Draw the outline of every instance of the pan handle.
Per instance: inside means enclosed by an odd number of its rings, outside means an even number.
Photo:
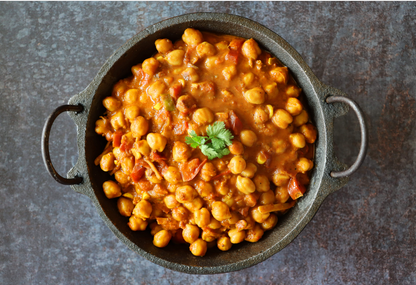
[[[69,179],[65,178],[58,174],[53,165],[50,157],[49,148],[49,140],[51,128],[56,118],[62,113],[67,111],[71,111],[79,113],[83,111],[84,107],[80,104],[78,105],[63,105],[55,109],[53,113],[47,119],[43,129],[42,136],[42,155],[45,166],[50,175],[58,182],[62,184],[67,185],[82,184],[83,178],[78,176]]]
[[[330,175],[334,178],[339,178],[348,176],[356,172],[363,162],[365,158],[368,146],[368,134],[363,114],[360,108],[356,102],[351,99],[347,97],[341,96],[330,96],[326,98],[326,102],[329,103],[341,102],[346,104],[350,106],[355,113],[358,119],[360,127],[361,137],[361,142],[359,152],[355,162],[347,169],[343,171],[331,171]]]

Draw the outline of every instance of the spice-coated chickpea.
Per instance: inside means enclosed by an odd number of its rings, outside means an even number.
[[[238,175],[236,182],[236,186],[239,191],[245,194],[249,194],[253,193],[256,189],[255,183],[249,178]]]
[[[256,208],[251,208],[250,213],[252,218],[258,223],[263,223],[270,215],[270,213],[264,213],[264,214],[259,212],[258,207],[254,207]]]
[[[133,204],[132,200],[124,197],[120,197],[117,202],[117,206],[119,211],[121,215],[128,217],[130,217],[134,208],[134,204]]]
[[[290,97],[287,101],[285,107],[288,112],[293,116],[296,116],[300,114],[303,109],[301,102],[296,98]]]
[[[272,122],[277,126],[280,128],[285,129],[289,126],[288,125],[292,123],[293,121],[293,117],[286,111],[282,109],[278,109],[275,113],[272,118]]]
[[[228,219],[232,217],[229,207],[223,202],[219,201],[216,201],[212,203],[212,211],[211,211],[213,216],[216,220],[221,221]]]
[[[111,152],[102,156],[101,160],[100,161],[100,166],[102,170],[106,172],[110,171],[114,169],[114,162],[115,158],[113,153]]]
[[[211,218],[209,210],[206,208],[202,208],[196,211],[195,211],[194,215],[195,223],[201,228],[203,228],[209,225],[211,220]]]
[[[124,99],[125,103],[130,104],[132,104],[138,101],[140,95],[140,91],[137,89],[128,89],[124,95]]]
[[[304,173],[312,169],[313,167],[313,163],[311,160],[301,157],[296,164],[296,168],[299,172]]]
[[[185,207],[181,206],[177,207],[172,210],[172,216],[176,221],[181,222],[186,222],[188,218],[189,214],[189,212]]]
[[[269,114],[261,107],[257,107],[254,112],[254,122],[257,124],[262,124],[268,121],[269,119]]]
[[[145,200],[141,200],[135,207],[133,211],[133,215],[135,215],[143,219],[145,219],[149,218],[152,212],[152,207],[151,203]]]
[[[264,231],[261,226],[262,225],[256,224],[253,229],[248,230],[246,236],[245,240],[251,242],[256,242],[259,240],[260,240],[264,233]]]
[[[249,39],[244,42],[242,46],[242,54],[247,58],[252,60],[256,60],[259,55],[261,54],[261,50],[257,43],[254,39]]]
[[[214,120],[214,115],[211,110],[205,107],[196,110],[193,115],[193,121],[199,125],[207,124],[208,123],[212,123]]]
[[[203,198],[207,197],[212,194],[214,193],[214,189],[211,183],[201,180],[196,184],[196,189],[199,195]]]
[[[167,208],[172,209],[178,206],[179,206],[179,202],[176,200],[175,195],[171,194],[172,195],[168,195],[164,197],[164,202]]]
[[[244,147],[241,143],[237,141],[233,141],[232,143],[233,144],[228,147],[230,151],[230,153],[235,155],[239,155],[244,153]]]
[[[216,51],[215,47],[211,44],[207,42],[203,42],[199,44],[198,45],[196,49],[197,52],[199,57],[211,56],[215,55]]]
[[[272,177],[272,179],[273,183],[277,186],[286,186],[288,184],[290,177],[290,176],[285,173],[277,172],[275,172]]]
[[[131,230],[136,231],[143,231],[147,228],[148,222],[147,222],[140,218],[136,216],[132,215],[129,219],[128,226],[129,226]]]
[[[255,176],[253,180],[256,186],[256,190],[260,192],[266,192],[270,190],[270,182],[267,176],[262,174],[259,174]]]
[[[236,74],[237,76],[237,68],[233,65],[231,66],[225,67],[222,72],[223,76],[224,76],[225,80],[230,81]]]
[[[103,190],[107,198],[110,199],[115,198],[121,196],[121,190],[119,186],[116,182],[110,180],[103,183]]]
[[[241,172],[241,175],[245,177],[250,178],[254,177],[255,174],[257,170],[257,166],[254,164],[249,162],[246,167],[245,170]]]
[[[287,83],[288,75],[288,71],[287,67],[276,67],[270,71],[270,76],[278,83],[282,84],[286,84]]]
[[[277,187],[275,191],[275,198],[276,202],[281,203],[286,203],[290,197],[288,190],[286,186],[279,186],[281,187]]]
[[[147,94],[150,96],[155,100],[163,93],[164,93],[166,89],[166,85],[163,80],[158,80],[151,84],[147,89]]]
[[[189,185],[184,185],[186,186],[181,186],[176,189],[176,193],[175,194],[176,200],[181,203],[190,202],[198,195],[196,191],[193,187]]]
[[[103,102],[104,107],[108,110],[112,112],[117,110],[120,107],[121,103],[120,101],[113,97],[107,97],[103,100],[102,104]]]
[[[147,141],[145,140],[141,140],[139,141],[138,141],[133,145],[137,150],[140,153],[145,156],[149,156],[151,152],[151,149]]]
[[[108,125],[103,119],[100,119],[96,121],[95,128],[95,132],[100,135],[106,134],[109,130]]]
[[[224,236],[224,237],[219,238],[217,241],[217,247],[222,251],[228,251],[232,246],[232,244],[229,237]]]
[[[216,175],[216,169],[213,163],[209,162],[208,162],[206,163],[205,163],[201,170],[201,178],[206,181],[208,182],[209,181]]]
[[[262,229],[266,231],[266,230],[270,230],[275,227],[276,223],[277,225],[278,220],[277,216],[275,214],[271,213],[269,217],[262,223],[261,224]]]
[[[156,71],[159,66],[159,61],[152,57],[143,61],[142,66],[143,71],[147,74],[151,76],[153,76],[156,72]]]
[[[212,219],[211,217],[211,221],[209,225],[208,224],[208,228],[213,229],[220,229],[222,226],[220,222],[215,219]]]
[[[125,174],[130,175],[132,171],[134,166],[133,162],[132,157],[124,157],[121,162],[121,167],[122,169]]]
[[[298,97],[301,91],[301,89],[295,86],[288,86],[286,89],[286,95],[289,97]]]
[[[249,130],[242,130],[240,134],[240,139],[242,143],[246,146],[251,147],[257,142],[257,137],[255,133],[253,131]]]
[[[137,116],[133,121],[130,127],[132,134],[133,137],[135,138],[139,138],[147,133],[147,132],[149,128],[149,124],[147,120],[143,117],[141,116]]]
[[[184,240],[188,243],[192,243],[198,239],[200,233],[200,229],[197,226],[189,224],[186,224],[185,229],[183,229],[182,235]]]
[[[204,201],[199,197],[198,197],[194,199],[190,202],[187,202],[183,203],[183,204],[187,210],[188,209],[190,212],[195,213],[195,212],[203,207]]]
[[[301,148],[305,147],[306,143],[305,138],[302,134],[298,133],[294,133],[289,136],[289,140],[293,146],[297,148]]]
[[[274,83],[266,85],[264,88],[264,89],[267,94],[267,96],[269,100],[273,100],[276,99],[279,93],[279,90],[276,83],[274,81]]]
[[[281,139],[274,139],[272,142],[272,146],[274,151],[276,154],[280,154],[284,153],[287,148],[288,144],[285,140]]]
[[[259,204],[263,205],[272,204],[274,203],[275,199],[275,194],[272,190],[268,190],[268,191],[261,194],[259,200]]]
[[[246,87],[247,86],[248,86],[252,84],[255,78],[255,75],[251,72],[249,72],[243,76],[243,81]]]
[[[159,39],[155,41],[155,45],[158,52],[161,53],[166,53],[172,49],[173,47],[173,46],[172,42],[168,39]]]
[[[315,142],[316,141],[317,133],[316,128],[311,124],[305,124],[300,127],[300,132],[304,135],[307,142],[311,144]]]
[[[179,141],[175,141],[172,151],[172,155],[173,159],[177,162],[186,162],[191,155],[192,155],[192,151],[190,147],[185,143]]]
[[[246,100],[248,102],[252,104],[260,104],[264,103],[265,99],[265,91],[260,87],[256,87],[249,90],[244,93],[244,97]]]
[[[201,256],[201,257],[205,255],[207,250],[207,244],[204,240],[200,239],[198,239],[190,245],[190,249],[191,253],[195,256]]]
[[[169,166],[166,170],[162,172],[162,174],[166,181],[170,183],[171,184],[176,184],[182,181],[181,174],[178,168],[173,166]]]
[[[165,247],[168,245],[172,237],[172,235],[169,231],[165,230],[162,230],[160,231],[154,235],[153,244],[156,246],[160,248]]]
[[[128,120],[132,121],[140,114],[140,110],[138,106],[128,106],[125,111],[125,115]]]
[[[154,236],[156,234],[162,230],[163,230],[163,227],[160,225],[156,223],[158,222],[154,222],[150,224],[151,234],[152,235]]]
[[[293,123],[294,125],[298,127],[302,125],[307,123],[309,119],[307,112],[304,109],[299,115],[294,118]]]
[[[123,171],[119,170],[120,171],[116,171],[114,175],[115,175],[115,177],[116,181],[120,183],[121,184],[125,184],[129,182],[130,182],[130,176],[124,173]]]
[[[162,135],[158,133],[149,133],[146,138],[147,142],[152,149],[157,151],[159,152],[163,152],[167,143],[167,138]]]
[[[181,66],[183,63],[183,59],[185,54],[185,50],[181,50],[177,49],[179,50],[174,50],[168,53],[166,57],[167,62],[171,65],[174,66]]]
[[[111,117],[110,122],[112,126],[115,130],[117,130],[121,128],[124,128],[125,126],[126,125],[124,116],[122,112],[117,112],[116,114]]]
[[[230,237],[230,241],[232,244],[236,244],[240,243],[245,240],[246,235],[246,231],[242,230],[243,231],[239,231],[235,228],[232,229],[228,231],[228,236]]]
[[[246,167],[246,162],[243,157],[239,156],[234,156],[230,161],[228,165],[229,170],[234,174],[240,174]]]
[[[203,42],[203,36],[201,32],[195,29],[191,28],[187,28],[184,32],[182,36],[182,40],[187,44],[191,46],[195,46]]]

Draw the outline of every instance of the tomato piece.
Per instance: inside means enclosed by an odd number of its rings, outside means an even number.
[[[201,92],[202,91],[208,93],[214,93],[215,91],[215,84],[212,82],[204,82],[200,83]]]
[[[163,154],[156,152],[158,151],[152,150],[151,155],[150,153],[150,158],[154,161],[158,162],[162,168],[165,168],[167,165],[166,161],[167,159]]]
[[[182,90],[182,85],[178,83],[176,84],[175,84],[169,88],[169,92],[171,97],[172,97],[176,100],[180,97]]]
[[[288,192],[290,196],[293,200],[295,200],[301,197],[302,197],[306,190],[306,187],[302,184],[299,181],[296,177],[292,177],[289,182],[288,187]]]
[[[239,135],[243,128],[243,125],[241,121],[234,111],[232,109],[230,112],[229,110],[229,115],[232,128],[234,135]]]
[[[136,164],[133,168],[131,175],[132,180],[136,183],[140,181],[140,180],[143,176],[145,172],[145,168],[138,164]]]
[[[239,52],[235,50],[231,50],[226,54],[225,59],[227,61],[229,61],[236,65],[238,64],[238,62]]]
[[[121,139],[123,134],[121,131],[118,131],[113,134],[113,147],[120,147],[121,143]]]
[[[177,135],[183,135],[187,134],[187,132],[189,125],[187,121],[183,120],[181,120],[180,123],[176,124],[175,125],[174,130],[174,134]]]
[[[200,163],[200,161],[198,157],[187,162],[182,163],[180,167],[180,171],[182,176],[183,181],[190,181],[194,179],[207,161],[207,159],[206,159]]]
[[[238,39],[234,39],[230,42],[229,46],[231,50],[235,50],[236,51],[240,50],[242,46],[245,41],[246,40],[242,39],[236,38]]]
[[[133,146],[134,141],[129,141],[126,136],[122,136],[121,141],[120,150],[124,152],[126,152],[130,150]]]
[[[143,70],[143,68],[142,70],[140,67],[139,72],[141,78],[140,87],[142,87],[146,85],[150,82],[150,75],[146,74]]]
[[[222,177],[223,176],[231,173],[231,170],[227,170],[213,177],[212,180],[216,180]]]

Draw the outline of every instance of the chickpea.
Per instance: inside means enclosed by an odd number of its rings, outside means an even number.
[[[286,95],[289,97],[298,97],[301,91],[301,89],[295,86],[288,86],[286,89]]]
[[[252,218],[258,223],[263,223],[270,215],[270,213],[267,213],[263,214],[259,212],[258,207],[259,206],[252,208],[251,209],[250,213]]]
[[[165,247],[168,245],[172,237],[172,235],[169,231],[165,230],[162,230],[160,231],[154,235],[153,243],[155,246],[160,248]]]
[[[191,28],[187,28],[182,36],[182,40],[188,45],[193,46],[195,46],[203,42],[203,36],[201,32],[195,29]]]
[[[152,57],[143,61],[142,66],[143,71],[147,74],[151,76],[153,76],[156,72],[156,71],[159,66],[159,61]]]
[[[290,197],[288,190],[286,186],[280,186],[282,187],[277,187],[275,191],[275,199],[277,203],[286,203]]]
[[[244,42],[242,46],[242,54],[247,58],[252,60],[256,60],[259,55],[261,54],[261,50],[257,43],[254,39],[249,39]]]
[[[268,191],[261,194],[259,199],[259,203],[262,205],[273,204],[275,200],[275,194],[272,190],[268,190]]]
[[[109,130],[108,128],[108,124],[102,119],[100,119],[96,121],[95,128],[95,132],[100,135],[106,134]]]
[[[208,123],[212,123],[214,120],[214,114],[212,113],[210,109],[204,107],[196,110],[193,115],[193,121],[199,125],[202,125]]]
[[[241,143],[237,141],[233,141],[232,143],[233,144],[228,147],[231,154],[238,155],[243,154],[244,152],[244,147]]]
[[[196,191],[193,187],[189,185],[185,185],[185,186],[178,187],[176,190],[175,196],[177,201],[181,203],[190,202],[196,197],[197,197],[198,193]]]
[[[122,171],[121,172],[120,170],[115,172],[115,177],[116,181],[120,183],[121,184],[125,184],[129,182],[130,182],[130,176],[126,174]]]
[[[158,52],[161,53],[166,53],[172,49],[173,47],[173,46],[172,42],[168,39],[159,39],[155,41],[155,45]]]
[[[225,67],[222,72],[223,76],[224,76],[225,80],[229,81],[237,74],[237,70],[236,66],[232,65],[232,66]]]
[[[182,73],[182,77],[186,80],[192,82],[197,82],[199,80],[199,76],[195,68],[191,67],[187,67]]]
[[[196,189],[199,195],[203,198],[207,197],[215,192],[212,185],[208,182],[206,182],[202,180],[201,180],[197,182]]]
[[[121,167],[124,173],[128,175],[130,175],[133,169],[134,165],[131,157],[126,157],[122,159],[121,163]]]
[[[286,84],[287,83],[288,75],[288,71],[287,67],[276,67],[270,71],[270,76],[278,83],[282,84]]]
[[[270,182],[266,175],[259,174],[254,178],[254,182],[256,186],[256,190],[260,192],[266,192],[270,190]]]
[[[232,244],[229,237],[224,236],[224,237],[219,238],[217,241],[217,247],[222,251],[228,251],[232,246]]]
[[[152,207],[151,203],[145,200],[141,200],[135,207],[133,210],[133,215],[135,215],[139,217],[140,218],[145,219],[149,218],[152,212]]]
[[[165,170],[162,174],[166,181],[170,183],[171,184],[176,184],[182,181],[181,174],[178,168],[173,166],[169,166],[166,171]]]
[[[164,202],[167,208],[172,209],[178,206],[179,206],[179,202],[176,200],[175,195],[172,194],[164,197]]]
[[[232,212],[231,215],[232,215],[231,218],[230,218],[227,220],[225,221],[229,223],[227,224],[234,225],[240,220],[240,216],[239,213],[235,212]]]
[[[256,87],[249,90],[244,93],[244,97],[246,100],[248,102],[252,104],[260,104],[264,103],[265,99],[265,91],[260,87]]]
[[[140,140],[135,143],[134,146],[136,148],[138,152],[145,156],[149,156],[151,152],[151,149],[147,141],[145,140]]]
[[[196,103],[194,98],[190,95],[183,95],[179,97],[176,104],[176,108],[182,113],[187,114],[194,108],[196,108]]]
[[[166,59],[169,64],[173,66],[180,66],[183,64],[183,60],[185,53],[185,51],[183,50],[173,50],[167,54]]]
[[[203,207],[204,201],[199,197],[198,197],[194,199],[190,202],[187,202],[183,203],[183,204],[187,210],[188,209],[190,212],[195,213],[195,212]]]
[[[278,109],[275,113],[272,118],[272,122],[277,126],[280,128],[285,129],[289,126],[288,125],[292,123],[293,121],[293,117],[286,111],[282,109]]]
[[[249,130],[242,130],[240,134],[240,139],[242,143],[246,146],[251,147],[257,142],[257,137],[255,133],[253,131]]]
[[[302,173],[304,173],[312,169],[313,167],[313,162],[311,160],[302,157],[302,158],[299,159],[296,165],[297,170]]]
[[[209,181],[216,175],[216,169],[212,162],[208,162],[206,163],[205,163],[201,170],[201,178],[206,181],[208,182]]]
[[[287,142],[281,139],[274,139],[272,142],[272,147],[276,154],[280,154],[284,153],[287,148]]]
[[[231,160],[228,165],[229,170],[234,174],[240,174],[246,167],[246,162],[243,157],[239,156],[234,156]]]
[[[237,178],[236,185],[237,189],[241,192],[245,194],[249,194],[253,193],[256,189],[256,187],[254,183],[250,178],[244,177],[243,177],[239,175]]]
[[[202,241],[203,240],[207,242],[207,243],[211,243],[211,242],[215,241],[216,238],[216,234],[213,232],[209,230],[206,230],[204,229],[201,234]]]
[[[252,72],[249,72],[243,76],[243,83],[246,85],[244,86],[248,86],[250,85],[254,82],[255,76]]]
[[[302,125],[307,123],[309,119],[307,112],[304,110],[302,110],[302,111],[299,115],[294,118],[293,123],[294,125],[298,127]]]
[[[157,133],[149,133],[147,136],[147,142],[152,149],[157,151],[159,152],[163,152],[167,143],[167,139],[162,135]]]
[[[269,119],[269,114],[261,107],[257,107],[254,112],[254,122],[257,124],[262,124],[268,121]]]
[[[190,243],[190,244],[194,242],[198,239],[200,233],[200,229],[197,226],[189,224],[186,224],[185,229],[183,229],[182,235],[184,240],[188,243]]]
[[[210,223],[211,222],[210,213],[208,209],[206,208],[202,208],[196,211],[195,211],[194,215],[195,223],[201,228],[207,227]]]
[[[139,138],[147,133],[147,132],[149,128],[149,124],[147,120],[143,117],[141,116],[137,116],[133,121],[130,128],[131,128],[132,136],[135,138]]]
[[[245,240],[251,242],[256,242],[259,240],[260,240],[264,233],[264,231],[261,226],[262,225],[256,224],[253,229],[248,230],[247,233]]]
[[[279,93],[279,91],[276,83],[274,81],[274,83],[267,85],[264,88],[265,92],[266,92],[269,99],[272,100],[276,99]]]
[[[257,170],[257,166],[255,164],[251,163],[247,163],[247,165],[244,171],[240,173],[242,174],[241,175],[245,177],[250,178],[254,177],[254,173],[255,174]]]
[[[203,42],[199,44],[196,49],[197,52],[199,57],[201,58],[205,56],[211,56],[215,55],[216,51],[215,47],[211,44],[207,42]]]
[[[208,224],[208,228],[213,229],[220,229],[222,226],[220,222],[215,219],[211,219],[211,221],[209,225]]]
[[[134,208],[134,206],[132,200],[124,197],[120,197],[117,202],[117,206],[119,211],[122,216],[130,217]]]
[[[301,102],[296,98],[291,97],[289,98],[288,99],[285,107],[288,112],[293,116],[296,116],[300,114],[303,108]]]
[[[232,229],[228,231],[228,236],[230,237],[230,241],[232,244],[236,244],[240,243],[245,240],[246,235],[246,231],[242,230],[243,231],[239,231],[235,228]]]
[[[113,153],[111,152],[102,156],[100,162],[100,166],[103,171],[107,172],[113,170],[115,165],[114,166],[114,162],[115,158]]]
[[[117,197],[121,196],[121,190],[119,186],[116,182],[110,180],[103,183],[103,189],[104,193],[108,199],[116,198]]]
[[[222,181],[220,182],[215,184],[216,191],[221,195],[227,195],[229,191],[229,187],[227,185],[227,181]]]
[[[131,106],[125,109],[125,115],[128,120],[132,121],[137,117],[139,116],[140,112],[140,110],[138,106]]]
[[[116,159],[120,161],[121,160],[125,157],[125,153],[120,150],[120,147],[114,147],[113,149],[113,153]]]
[[[124,116],[122,112],[117,112],[116,114],[112,116],[110,120],[112,127],[116,130],[120,129],[125,127],[125,120]]]
[[[130,104],[132,104],[138,101],[138,99],[140,96],[140,91],[137,89],[128,89],[124,95],[124,99],[125,103]]]
[[[217,67],[216,62],[218,58],[217,56],[210,56],[212,57],[207,57],[205,61],[205,66],[207,69],[211,69]]]
[[[146,91],[148,95],[152,97],[155,101],[162,93],[164,93],[166,89],[166,85],[163,80],[160,80],[156,81],[149,86]]]
[[[147,228],[148,222],[147,222],[140,218],[136,216],[132,215],[129,219],[128,225],[132,231],[143,231]]]
[[[120,107],[121,103],[120,101],[113,97],[106,97],[102,102],[105,108],[111,112],[113,112],[115,111]]]
[[[270,230],[275,227],[278,221],[278,219],[276,215],[272,213],[271,213],[269,217],[261,224],[262,229],[266,231],[266,230]]]
[[[163,230],[163,227],[160,225],[156,223],[158,222],[154,222],[150,224],[151,234],[152,235],[154,236],[156,234],[162,230]]]
[[[288,174],[280,172],[275,172],[272,177],[272,179],[273,183],[277,186],[286,186],[288,184],[290,177]]]
[[[316,141],[317,133],[316,128],[311,124],[305,124],[300,127],[300,131],[304,136],[307,142],[311,144],[315,142]]]
[[[216,201],[212,203],[212,214],[213,216],[216,220],[221,221],[231,218],[232,216],[230,212],[229,207],[223,202],[220,201]]]
[[[207,244],[204,240],[200,239],[198,239],[190,245],[190,249],[191,253],[195,256],[201,256],[201,257],[205,255],[207,251]]]
[[[181,222],[186,222],[188,218],[189,213],[187,209],[185,207],[181,206],[177,207],[172,210],[172,216],[176,221]]]
[[[301,148],[305,147],[306,143],[305,138],[302,134],[298,133],[294,133],[289,136],[289,140],[293,146],[297,148]]]

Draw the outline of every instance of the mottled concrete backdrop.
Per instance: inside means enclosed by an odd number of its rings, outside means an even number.
[[[221,2],[175,3],[14,3],[0,2],[0,284],[300,284],[416,284],[416,244],[415,229],[416,207],[416,3],[225,3]],[[226,12],[250,18],[268,27],[286,39],[303,57],[322,81],[344,91],[361,105],[368,121],[370,146],[366,161],[347,186],[327,198],[313,220],[288,247],[261,264],[238,272],[209,276],[195,276],[175,272],[153,264],[131,251],[115,237],[100,219],[89,199],[55,182],[46,172],[40,156],[40,140],[42,127],[48,114],[86,87],[109,56],[130,37],[147,26],[173,16],[196,11]],[[52,156],[58,170],[64,175],[77,160],[74,123],[65,115],[58,118],[53,129]],[[344,162],[353,163],[359,143],[358,123],[352,114],[336,120],[336,151]]]

